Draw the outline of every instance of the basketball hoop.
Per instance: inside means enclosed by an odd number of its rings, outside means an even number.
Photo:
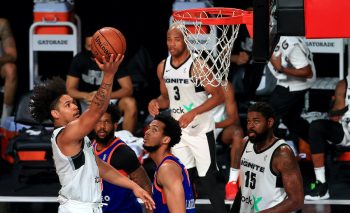
[[[174,12],[173,15],[174,23],[179,23],[179,29],[183,32],[185,42],[190,51],[191,56],[194,61],[193,72],[192,78],[196,84],[204,86],[208,84],[216,87],[221,85],[226,87],[230,63],[231,50],[232,50],[234,42],[237,37],[240,24],[244,24],[252,26],[253,19],[252,12],[231,8],[217,8],[199,8],[182,10]]]

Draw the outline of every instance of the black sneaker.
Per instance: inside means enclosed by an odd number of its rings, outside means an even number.
[[[310,184],[310,188],[305,194],[305,200],[321,200],[330,198],[328,190],[328,186],[327,182],[323,183],[319,182],[321,181],[316,180],[316,182]]]

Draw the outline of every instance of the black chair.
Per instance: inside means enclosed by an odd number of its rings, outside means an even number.
[[[9,152],[12,152],[15,161],[14,163],[15,175],[20,183],[25,177],[30,177],[41,172],[55,174],[55,169],[52,157],[51,136],[53,128],[53,123],[49,120],[42,123],[39,123],[33,119],[29,111],[29,104],[31,92],[28,92],[21,97],[15,112],[14,121],[17,129],[20,124],[29,126],[29,128],[23,128],[17,132],[19,134],[10,140],[9,148]],[[32,154],[24,158],[23,156],[28,153]]]

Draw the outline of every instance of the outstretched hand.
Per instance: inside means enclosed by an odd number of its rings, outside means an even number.
[[[102,63],[95,58],[95,61],[101,70],[105,73],[115,74],[117,71],[119,66],[123,60],[124,59],[124,55],[118,54],[113,61],[114,55],[115,54],[111,54],[108,61],[107,60],[105,56],[102,56],[103,60],[103,63]]]
[[[136,197],[140,198],[143,202],[145,206],[145,208],[151,210],[156,208],[155,203],[152,198],[145,190],[140,187],[136,187],[133,191],[133,193],[134,193]]]

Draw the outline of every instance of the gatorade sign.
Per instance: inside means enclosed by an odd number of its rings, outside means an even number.
[[[74,48],[76,45],[76,37],[73,35],[34,35],[32,45],[33,43],[33,50],[36,51],[71,51],[73,46]]]
[[[311,51],[311,52],[316,53],[339,53],[343,51],[344,45],[343,39],[306,39],[306,44]]]

